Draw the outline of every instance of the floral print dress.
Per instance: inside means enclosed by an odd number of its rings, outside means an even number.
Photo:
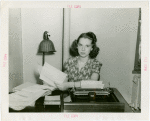
[[[100,70],[102,65],[103,64],[99,62],[96,58],[92,59],[88,59],[88,60],[84,66],[85,67],[82,67],[79,71],[78,64],[78,56],[74,57],[70,57],[64,64],[64,69],[63,69],[66,74],[68,74],[69,82],[75,82],[83,80],[90,80],[91,78],[92,73],[96,73],[100,74]]]

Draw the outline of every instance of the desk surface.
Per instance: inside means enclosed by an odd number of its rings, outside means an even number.
[[[80,102],[76,101],[78,102],[74,101],[76,102],[65,102],[61,104],[65,104],[61,107],[63,108],[62,111],[67,112],[132,112],[131,108],[121,94],[116,88],[112,88],[114,92],[113,91],[113,95],[117,98],[116,102],[108,101],[109,102],[104,101],[103,103],[103,100],[99,102],[82,102],[82,101]]]
[[[115,88],[113,88],[114,92],[114,93],[118,99],[120,103],[121,102],[125,104],[125,112],[132,112],[132,109],[131,108],[124,98],[119,91]]]
[[[9,109],[9,112],[63,112],[60,107],[62,106],[56,105],[51,105],[45,106],[43,105],[44,101],[44,97],[42,97],[40,98],[36,101],[35,107],[27,107],[23,110],[19,111],[15,111],[11,109]],[[119,91],[115,88],[113,88],[114,92],[114,93],[118,99],[120,103],[124,103],[125,104],[125,108],[124,112],[132,112],[132,110],[128,104]],[[59,91],[56,91],[51,94],[55,95],[59,95],[63,92]]]

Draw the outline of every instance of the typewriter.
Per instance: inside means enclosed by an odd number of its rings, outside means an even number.
[[[91,89],[85,88],[74,88],[70,90],[70,94],[72,102],[114,102],[112,99],[113,89],[111,88],[98,89],[98,88],[96,89],[92,88],[94,89],[89,88]]]
[[[124,103],[119,101],[118,98],[118,97],[115,92],[114,88],[106,87],[108,88],[73,88],[68,92],[71,94],[69,94],[71,98],[71,102],[66,102],[62,103],[62,110],[65,112],[124,112],[125,108],[125,104]]]

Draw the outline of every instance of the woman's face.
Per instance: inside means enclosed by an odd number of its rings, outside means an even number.
[[[91,40],[87,38],[80,38],[78,44],[78,48],[77,46],[78,50],[79,56],[84,57],[89,57],[89,55],[92,50],[92,40]]]

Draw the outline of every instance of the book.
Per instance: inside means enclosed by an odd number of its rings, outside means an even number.
[[[60,95],[55,95],[57,96],[45,96],[45,100],[48,101],[60,101]]]
[[[60,95],[55,95],[57,96],[45,96],[44,105],[60,105]]]

